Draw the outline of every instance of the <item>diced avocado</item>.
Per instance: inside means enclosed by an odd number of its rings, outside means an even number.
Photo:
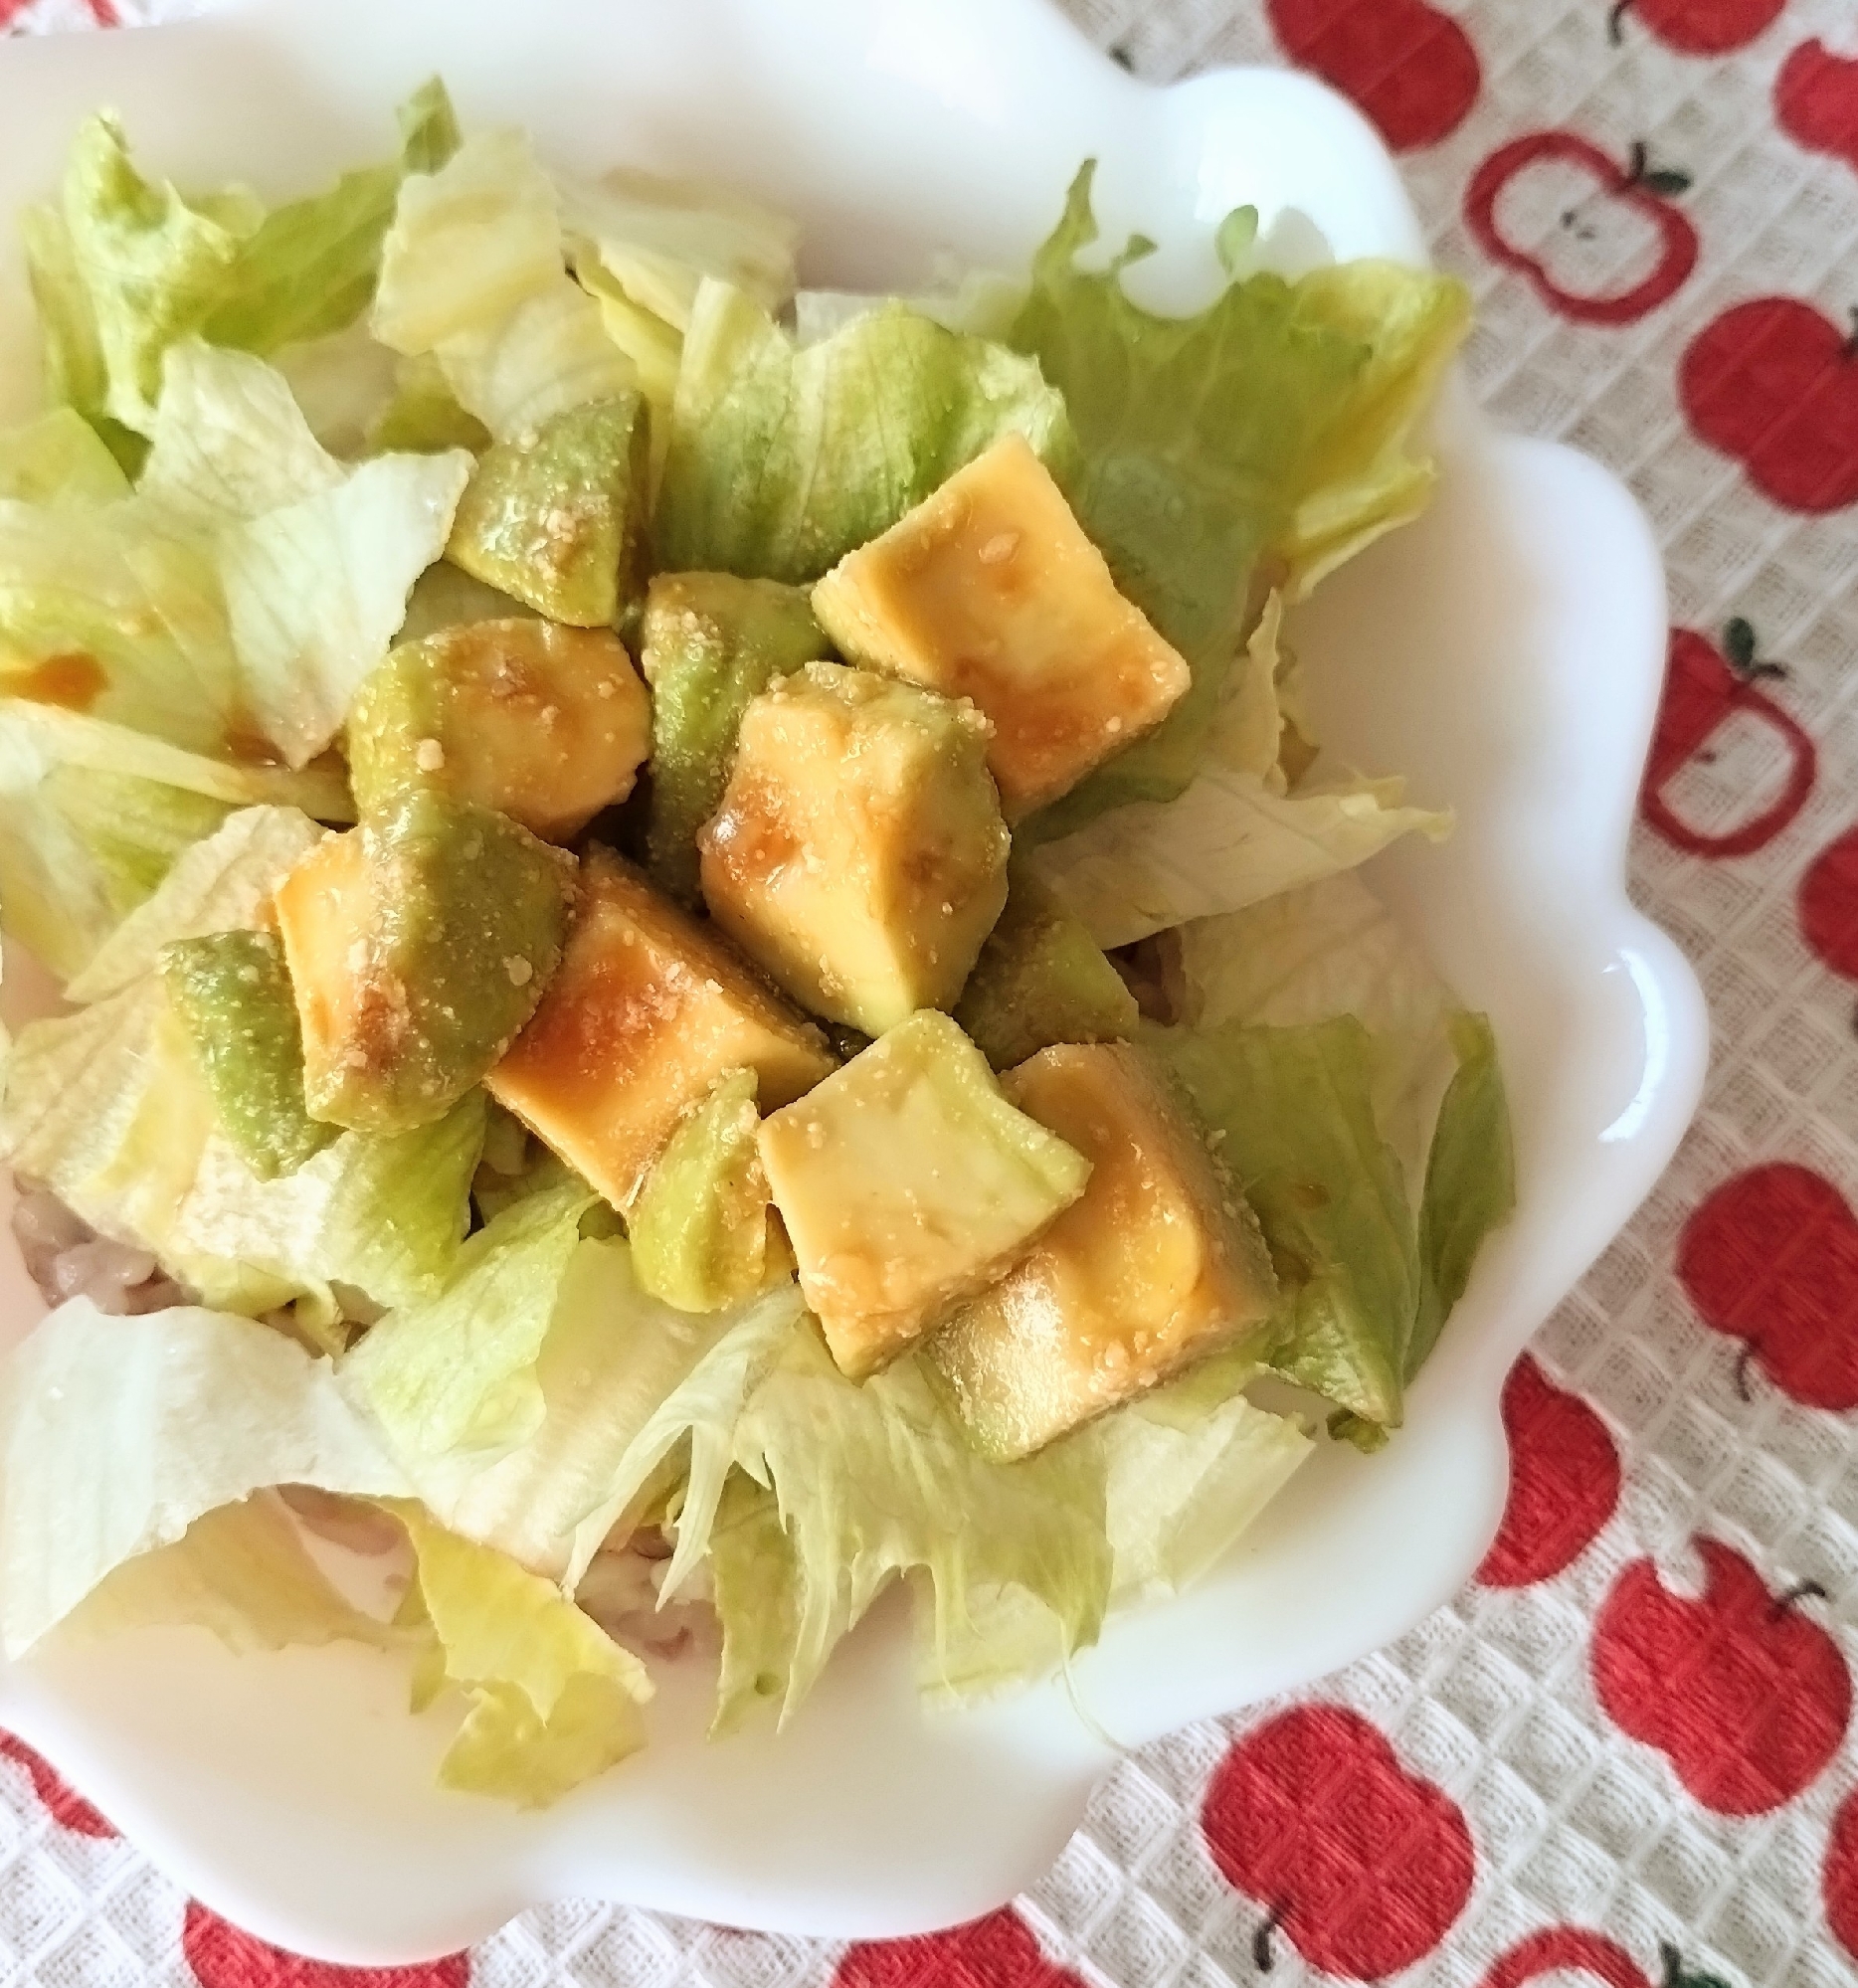
[[[878,1035],[921,1007],[952,1007],[1005,901],[1010,840],[986,762],[987,724],[971,706],[839,663],[816,662],[764,690],[743,715],[735,764],[719,810],[699,835],[702,892],[718,924],[793,996],[817,1014]]]
[[[570,628],[519,618],[455,627],[394,649],[361,687],[347,721],[348,753],[356,805],[366,819],[404,794],[424,788],[500,811],[548,841],[569,841],[600,810],[629,796],[650,745],[650,699],[623,644],[611,631]]]
[[[183,1024],[199,1060],[226,1136],[254,1175],[267,1181],[294,1172],[338,1136],[336,1127],[310,1119],[305,1106],[302,1037],[281,944],[274,934],[240,930],[174,942],[161,955],[161,973],[171,1006]]]
[[[531,1015],[560,961],[574,872],[573,860],[492,810],[423,790],[400,798],[356,831],[326,840],[299,862],[276,892],[275,903],[302,1030],[307,1105],[313,1117],[364,1132],[394,1134],[432,1122],[483,1077]]]
[[[1078,1152],[1007,1101],[981,1053],[947,1015],[929,1009],[908,1018],[802,1099],[764,1120],[759,1137],[764,1166],[798,1262],[802,1288],[839,1367],[854,1380],[879,1369],[1007,1271],[1032,1240],[1084,1191],[1091,1168]]]
[[[1276,1277],[1254,1213],[1220,1169],[1169,1090],[1132,1045],[1116,1043],[1047,1048],[1008,1075],[1003,1088],[1016,1105],[1087,1157],[1092,1170],[1085,1192],[1051,1224],[1004,1279],[961,1311],[930,1344],[927,1355],[946,1379],[976,1448],[999,1460],[1021,1458],[1235,1341],[1250,1328],[1266,1329],[1276,1296]]]
[[[641,659],[652,696],[651,792],[648,837],[649,869],[659,886],[688,905],[698,902],[697,831],[716,810],[729,778],[742,712],[769,683],[833,652],[812,613],[805,590],[770,581],[710,573],[656,575],[648,589],[642,632]]]
[[[953,1015],[998,1069],[1011,1068],[1050,1045],[1126,1039],[1134,1036],[1141,1015],[1134,995],[1084,926],[1022,862],[1012,865],[1007,907],[986,942]]]
[[[995,725],[989,757],[1009,821],[1016,821],[1064,794],[1093,769],[1159,723],[1190,686],[1189,665],[1116,588],[1107,564],[1079,525],[1053,478],[1022,436],[1003,438],[877,539],[849,554],[813,589],[814,613],[847,658],[975,703]]]
[[[643,1289],[673,1307],[693,1313],[716,1311],[748,1297],[765,1282],[770,1266],[770,1191],[758,1149],[758,1077],[746,1068],[727,1072],[679,1124],[641,1186],[628,1225],[635,1269]]]
[[[544,422],[534,433],[486,449],[457,510],[448,558],[474,577],[532,607],[551,621],[589,628],[616,625],[644,590],[650,493],[650,446],[646,405],[638,395],[632,394],[565,411]]]
[[[781,1001],[714,934],[654,891],[639,872],[603,850],[593,850],[583,864],[579,905],[560,969],[532,1021],[486,1079],[487,1089],[623,1212],[631,1206],[649,1171],[683,1116],[731,1069],[754,1070],[763,1106],[781,1106],[802,1095],[836,1066],[818,1031]]]

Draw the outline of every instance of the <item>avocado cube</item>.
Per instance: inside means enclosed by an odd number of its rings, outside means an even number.
[[[774,1198],[796,1254],[802,1288],[840,1369],[855,1380],[882,1367],[947,1319],[954,1309],[1005,1274],[1032,1240],[1084,1191],[1091,1166],[1078,1152],[1009,1102],[979,1050],[946,1014],[926,1009],[895,1027],[801,1100],[763,1121],[759,1145]]]
[[[574,877],[574,861],[496,812],[448,796],[422,791],[407,795],[356,830],[326,840],[299,862],[275,893],[275,905],[302,1031],[307,1106],[313,1117],[362,1132],[396,1134],[433,1122],[482,1079],[531,1015],[559,963]]]
[[[642,1288],[674,1308],[693,1313],[712,1312],[740,1302],[761,1287],[780,1252],[770,1252],[770,1191],[758,1148],[758,1077],[753,1069],[739,1068],[725,1073],[679,1124],[646,1177],[627,1222],[634,1267]]]
[[[1120,975],[1081,923],[1023,862],[1012,864],[1007,907],[988,938],[953,1014],[998,1070],[1011,1068],[1051,1045],[1133,1038],[1140,1018],[1138,1004]]]
[[[280,941],[271,932],[236,930],[174,942],[162,951],[160,968],[168,998],[194,1048],[227,1138],[256,1176],[267,1181],[295,1172],[338,1136],[336,1127],[310,1119],[305,1104],[303,1046],[296,1006]]]
[[[408,793],[425,789],[499,811],[547,841],[571,840],[601,809],[628,798],[650,746],[650,699],[624,646],[611,631],[563,627],[533,619],[509,619],[454,627],[395,648],[364,683],[348,716],[347,741],[354,798],[365,819]]]
[[[458,507],[446,557],[471,576],[529,606],[551,621],[589,628],[614,626],[642,594],[647,567],[647,526],[650,498],[650,445],[646,404],[634,393],[553,415],[533,432],[485,450]]]
[[[650,581],[643,619],[641,660],[651,691],[651,779],[647,865],[658,886],[690,906],[699,902],[697,833],[721,801],[733,763],[740,720],[750,701],[773,681],[831,653],[831,646],[813,616],[806,590],[771,581],[713,573],[660,574]]]
[[[1065,794],[1093,769],[1159,723],[1190,686],[1189,665],[1114,585],[1108,566],[1079,524],[1053,478],[1023,438],[1014,434],[995,444],[882,535],[844,557],[813,590],[813,611],[847,658],[975,703],[995,726],[988,756],[1009,821],[1016,821]]]
[[[920,1008],[952,1006],[1005,903],[1010,839],[986,763],[987,725],[972,706],[840,664],[816,661],[764,691],[743,714],[735,764],[719,810],[699,835],[702,892],[716,921],[782,988],[815,1013],[878,1036]]]
[[[788,1008],[712,932],[658,894],[636,869],[597,849],[583,863],[580,902],[561,967],[531,1022],[486,1080],[488,1090],[624,1213],[683,1116],[731,1069],[753,1069],[763,1105],[781,1106],[802,1095],[836,1066],[817,1030]]]
[[[1092,1170],[1086,1191],[1052,1223],[1004,1279],[962,1310],[931,1343],[926,1355],[947,1383],[976,1448],[996,1460],[1021,1458],[1257,1329],[1262,1339],[1276,1298],[1276,1277],[1256,1219],[1241,1192],[1226,1179],[1164,1082],[1128,1043],[1048,1047],[1008,1075],[1003,1086],[1012,1102],[1088,1158]]]

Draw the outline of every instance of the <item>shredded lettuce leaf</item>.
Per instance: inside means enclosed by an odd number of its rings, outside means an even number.
[[[1144,1039],[1177,1074],[1217,1137],[1219,1154],[1256,1210],[1283,1286],[1282,1331],[1271,1360],[1276,1369],[1373,1425],[1390,1429],[1400,1422],[1407,1349],[1420,1291],[1417,1239],[1398,1160],[1382,1136],[1373,1111],[1375,1059],[1372,1037],[1358,1020],[1346,1015],[1305,1027],[1230,1026],[1194,1032],[1151,1028]]]
[[[624,1241],[589,1239],[574,1256],[534,1371],[546,1412],[532,1438],[490,1466],[449,1476],[443,1469],[419,1471],[420,1494],[447,1524],[575,1588],[607,1536],[659,1488],[689,1433],[681,1554],[668,1571],[666,1588],[674,1592],[701,1557],[711,1513],[728,1467],[733,1429],[747,1394],[797,1328],[803,1309],[792,1283],[728,1313],[692,1316],[659,1304],[641,1291]]]
[[[457,401],[498,440],[513,440],[557,412],[626,392],[637,379],[634,364],[607,333],[600,305],[566,271],[568,252],[555,185],[537,162],[526,134],[505,128],[471,137],[438,173],[407,180],[385,246],[373,320],[376,337],[406,357],[433,356]]]
[[[1200,1028],[1237,1022],[1296,1027],[1351,1013],[1371,1031],[1375,1058],[1373,1099],[1376,1121],[1399,1158],[1409,1200],[1417,1206],[1438,1109],[1456,1070],[1451,1024],[1461,1005],[1421,952],[1357,876],[1345,873],[1228,915],[1193,922],[1168,935],[1177,952],[1183,1023]]]
[[[0,695],[82,712],[151,735],[188,751],[220,755],[237,720],[237,664],[209,549],[151,526],[149,515],[131,500],[75,511],[0,499]]]
[[[425,1303],[391,1312],[374,1326],[343,1365],[344,1381],[381,1423],[398,1454],[431,1457],[462,1449],[497,1455],[532,1437],[544,1419],[545,1403],[535,1367],[595,1194],[577,1181],[519,1200],[464,1243],[442,1290]]]
[[[707,278],[697,292],[685,341],[655,528],[660,565],[668,569],[717,570],[796,583],[816,579],[847,552],[882,532],[1001,436],[1018,431],[1054,465],[1068,463],[1073,443],[1062,400],[1031,361],[983,340],[952,332],[898,303],[859,318],[819,344],[801,348],[750,294]]]
[[[1446,1321],[1464,1291],[1485,1238],[1513,1214],[1516,1198],[1514,1147],[1507,1103],[1492,1026],[1484,1015],[1460,1012],[1450,1019],[1450,1041],[1458,1065],[1439,1108],[1427,1160],[1419,1219],[1419,1249],[1422,1284],[1419,1308],[1408,1343],[1407,1373],[1409,1379],[1429,1355]]]
[[[281,375],[259,360],[187,340],[170,351],[139,499],[164,520],[212,534],[249,722],[296,768],[326,749],[341,728],[358,684],[380,663],[404,620],[415,581],[441,557],[473,462],[467,452],[388,454],[347,469],[319,445]]]
[[[157,970],[162,949],[176,941],[230,931],[264,928],[273,891],[302,856],[322,840],[326,830],[295,808],[257,807],[231,813],[217,831],[183,851],[151,897],[131,911],[65,991],[68,1000],[85,1004],[118,993]]]
[[[59,1640],[94,1640],[146,1626],[204,1627],[237,1654],[345,1640],[386,1648],[397,1640],[390,1628],[353,1605],[329,1580],[306,1547],[287,1510],[274,1493],[261,1491],[239,1503],[221,1506],[195,1520],[178,1541],[140,1553],[117,1566],[58,1627]]]
[[[1088,163],[1073,182],[1061,223],[1034,259],[1031,291],[1009,342],[1037,361],[1063,395],[1083,456],[1068,488],[1086,528],[1107,555],[1119,584],[1191,663],[1195,684],[1162,726],[1056,805],[1046,831],[1060,834],[1127,801],[1165,801],[1184,791],[1198,769],[1256,572],[1267,562],[1283,564],[1296,591],[1422,502],[1430,470],[1405,456],[1408,435],[1468,323],[1468,296],[1456,280],[1381,263],[1315,272],[1293,283],[1266,272],[1237,279],[1200,315],[1167,319],[1141,308],[1123,290],[1121,271],[1154,246],[1138,238],[1102,271],[1080,268],[1076,257],[1097,238]]]
[[[239,235],[186,201],[173,185],[148,182],[134,167],[119,122],[106,112],[88,118],[73,143],[64,187],[63,214],[73,264],[85,297],[104,383],[99,411],[130,430],[146,432],[160,388],[163,356],[170,343],[201,331],[228,288],[242,249]],[[94,411],[78,399],[81,414]]]
[[[345,330],[363,315],[374,293],[383,243],[407,174],[440,170],[462,142],[455,114],[444,86],[433,80],[417,90],[398,112],[404,146],[399,160],[347,173],[327,192],[272,210],[243,245],[225,296],[205,323],[204,334],[212,343],[264,354]]]
[[[773,314],[783,310],[794,293],[798,229],[791,220],[720,187],[621,170],[594,183],[558,182],[572,269],[582,287],[597,300],[607,337],[630,359],[652,414],[654,468],[660,468],[667,446],[682,345],[701,281],[705,275],[733,284]]]
[[[403,145],[399,160],[347,174],[330,190],[270,212],[239,187],[192,200],[139,174],[116,119],[104,113],[88,120],[73,143],[60,206],[32,209],[25,222],[29,269],[45,334],[48,383],[56,399],[76,410],[133,471],[158,399],[164,354],[175,342],[194,336],[265,355],[341,331],[364,311],[374,287],[381,246],[407,173],[434,171],[458,145],[456,121],[442,86],[430,82],[400,111]]]
[[[61,512],[85,512],[128,497],[131,486],[116,459],[90,425],[70,407],[55,407],[32,422],[0,435],[0,501],[19,502]]]
[[[1333,778],[1290,784],[1280,760],[1285,722],[1278,687],[1280,609],[1274,600],[1266,610],[1214,714],[1203,765],[1184,794],[1169,802],[1135,802],[1037,849],[1037,869],[1106,951],[1187,922],[1233,912],[1355,866],[1406,832],[1441,838],[1452,826],[1450,813],[1406,806],[1401,781]]]
[[[1178,1379],[1105,1418],[1096,1431],[1103,1446],[1106,1472],[1106,1524],[1114,1557],[1114,1600],[1119,1607],[1160,1599],[1178,1592],[1209,1570],[1251,1525],[1314,1448],[1298,1422],[1255,1406],[1242,1391],[1259,1370],[1249,1358],[1228,1355],[1211,1358]]]
[[[24,1655],[123,1562],[181,1539],[196,1520],[263,1489],[286,1482],[362,1496],[401,1496],[408,1489],[398,1467],[337,1388],[333,1370],[282,1336],[243,1319],[188,1307],[131,1319],[104,1315],[86,1300],[74,1300],[46,1319],[10,1356],[0,1377],[0,1438],[4,1491],[0,1512],[0,1638],[10,1659]]]
[[[332,1287],[367,1313],[421,1302],[434,1294],[451,1271],[466,1228],[470,1184],[481,1152],[485,1104],[482,1091],[471,1091],[442,1119],[408,1133],[384,1137],[347,1132],[293,1174],[261,1182],[218,1129],[209,1135],[165,1237],[151,1245],[185,1281],[225,1308],[262,1312],[294,1297],[320,1298]]]
[[[326,1301],[335,1285],[376,1311],[430,1297],[449,1273],[463,1237],[483,1133],[484,1099],[473,1091],[438,1123],[391,1139],[345,1133],[291,1175],[261,1182],[220,1129],[210,1091],[158,978],[150,976],[68,1016],[36,1021],[20,1031],[0,1069],[0,1158],[23,1176],[44,1182],[102,1234],[148,1249],[215,1309],[257,1315],[303,1296]]]
[[[55,707],[0,698],[0,924],[61,978],[78,976],[124,917],[153,893],[184,850],[218,828],[232,812],[261,803],[294,809],[321,820],[353,818],[346,781],[340,774],[237,766],[188,753],[139,732]]]
[[[401,1621],[430,1633],[430,1648],[415,1674],[414,1710],[425,1710],[446,1683],[462,1689],[470,1703],[464,1721],[442,1761],[438,1779],[444,1787],[506,1799],[526,1807],[543,1807],[645,1744],[644,1707],[653,1692],[642,1661],[612,1639],[547,1581],[494,1550],[446,1531],[417,1503],[396,1500],[389,1507],[407,1528],[418,1569]]]

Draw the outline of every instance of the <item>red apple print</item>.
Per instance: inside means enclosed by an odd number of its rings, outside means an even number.
[[[1616,326],[1640,319],[1677,293],[1693,271],[1701,249],[1696,230],[1670,199],[1690,185],[1687,174],[1653,166],[1643,145],[1635,145],[1623,164],[1580,135],[1563,129],[1531,133],[1502,146],[1475,171],[1466,194],[1465,215],[1474,238],[1493,261],[1524,275],[1549,304],[1579,323]],[[1622,218],[1648,224],[1653,245],[1646,272],[1623,288],[1614,284],[1596,291],[1558,276],[1551,267],[1569,238],[1584,242],[1609,204],[1624,211]],[[1575,178],[1583,189],[1572,205],[1561,203],[1556,226],[1531,229],[1526,240],[1514,235],[1507,196],[1529,176],[1552,168]]]
[[[1600,1609],[1593,1628],[1591,1676],[1604,1712],[1629,1735],[1665,1753],[1682,1783],[1703,1806],[1720,1815],[1747,1816],[1773,1810],[1808,1787],[1842,1742],[1851,1711],[1851,1681],[1838,1646],[1800,1605],[1821,1591],[1814,1582],[1775,1597],[1745,1557],[1721,1541],[1699,1536],[1694,1542],[1707,1570],[1704,1594],[1692,1601],[1665,1589],[1651,1559],[1627,1566]]]
[[[186,1910],[182,1936],[183,1952],[200,1988],[467,1988],[470,1971],[469,1956],[462,1951],[431,1962],[376,1968],[349,1968],[308,1959],[264,1942],[190,1900]]]
[[[1627,1950],[1605,1935],[1585,1929],[1556,1925],[1530,1935],[1499,1957],[1484,1978],[1479,1988],[1522,1988],[1549,1975],[1585,1973],[1608,1988],[1653,1988],[1649,1977]],[[1661,1988],[1729,1988],[1718,1976],[1687,1970],[1678,1949],[1667,1944],[1660,1947]]]
[[[1203,1826],[1210,1854],[1227,1880],[1266,1909],[1254,1947],[1260,1971],[1268,1967],[1272,1935],[1280,1931],[1310,1965],[1345,1979],[1374,1981],[1412,1964],[1440,1944],[1465,1907],[1474,1876],[1474,1850],[1458,1805],[1433,1783],[1407,1773],[1381,1731],[1353,1712],[1331,1705],[1305,1705],[1277,1715],[1238,1738],[1215,1773],[1204,1804]]]
[[[1858,60],[1833,55],[1816,38],[1790,52],[1776,79],[1774,94],[1776,117],[1779,127],[1802,148],[1839,158],[1858,172]]]
[[[835,1978],[835,1988],[1086,1988],[1078,1976],[1044,1957],[1026,1923],[1009,1907],[948,1931],[911,1939],[856,1943],[846,1951]]]
[[[1551,1578],[1572,1563],[1610,1520],[1619,1496],[1622,1470],[1614,1444],[1598,1414],[1582,1398],[1555,1386],[1527,1354],[1513,1369],[1503,1389],[1502,1412],[1511,1461],[1511,1483],[1501,1529],[1475,1579],[1488,1587],[1515,1588]]]
[[[1758,679],[1785,674],[1779,665],[1758,659],[1754,630],[1740,618],[1728,625],[1721,652],[1699,632],[1672,630],[1664,688],[1640,799],[1641,815],[1662,837],[1688,852],[1718,858],[1741,857],[1766,846],[1792,822],[1810,795],[1816,775],[1816,752],[1810,736],[1758,684]],[[1781,792],[1769,806],[1726,831],[1706,832],[1691,827],[1672,811],[1664,791],[1685,765],[1704,752],[1720,725],[1740,713],[1777,732],[1787,755],[1788,770]]]
[[[1638,21],[1669,48],[1686,55],[1721,56],[1749,45],[1776,20],[1784,9],[1785,0],[1617,0],[1608,17],[1609,39],[1616,45],[1622,44],[1627,19]]]
[[[1424,0],[1266,0],[1270,24],[1286,56],[1352,98],[1395,151],[1406,151],[1438,143],[1463,123],[1481,91],[1481,70],[1476,50],[1459,23]]]
[[[1742,463],[1758,489],[1783,507],[1811,514],[1830,513],[1858,501],[1858,334],[1847,333],[1808,302],[1771,296],[1737,305],[1705,327],[1683,355],[1679,375],[1680,399],[1691,428],[1705,443]]]
[[[1797,1165],[1777,1162],[1748,1171],[1719,1185],[1690,1216],[1679,1239],[1676,1268],[1687,1293],[1706,1326],[1745,1343],[1737,1373],[1746,1393],[1748,1364],[1755,1362],[1779,1389],[1799,1404],[1842,1413],[1858,1406],[1858,1221],[1841,1191],[1819,1175]]]
[[[1833,1817],[1822,1874],[1822,1894],[1829,1927],[1848,1952],[1858,1959],[1858,1790],[1846,1797]]]
[[[1858,980],[1858,828],[1848,829],[1817,856],[1802,879],[1799,896],[1802,932],[1808,946],[1827,967],[1846,978]]]
[[[37,1798],[57,1824],[76,1833],[103,1840],[118,1835],[113,1826],[90,1803],[71,1789],[40,1755],[12,1733],[0,1730],[0,1755],[25,1767]]]

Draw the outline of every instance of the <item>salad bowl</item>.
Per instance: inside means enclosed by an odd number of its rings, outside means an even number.
[[[377,1652],[341,1646],[234,1659],[196,1630],[156,1630],[0,1668],[0,1715],[205,1903],[279,1944],[344,1962],[386,1964],[464,1945],[534,1901],[588,1895],[774,1931],[896,1936],[982,1913],[1038,1876],[1058,1853],[1115,1750],[1308,1683],[1399,1634],[1464,1583],[1497,1529],[1507,1480],[1499,1390],[1522,1346],[1630,1216],[1670,1158],[1700,1096],[1708,1038],[1699,987],[1675,947],[1627,901],[1625,844],[1658,694],[1667,617],[1656,548],[1629,494],[1577,453],[1491,433],[1454,384],[1435,419],[1441,477],[1432,509],[1333,579],[1290,623],[1324,740],[1347,762],[1402,770],[1419,801],[1456,811],[1457,832],[1442,846],[1399,845],[1366,879],[1471,1005],[1489,1011],[1503,1052],[1517,1138],[1518,1211],[1486,1253],[1392,1446],[1372,1459],[1329,1443],[1228,1559],[1179,1600],[1113,1623],[1064,1681],[956,1715],[919,1708],[899,1608],[880,1605],[788,1728],[707,1745],[708,1679],[673,1666],[651,1711],[648,1750],[540,1817],[433,1788],[444,1723],[404,1717],[404,1672]],[[1423,242],[1390,159],[1360,116],[1324,89],[1288,74],[1228,71],[1157,90],[1097,56],[1043,0],[538,0],[528,7],[253,0],[180,28],[0,49],[0,192],[9,213],[47,188],[79,119],[102,104],[120,109],[151,163],[183,184],[239,178],[269,197],[324,181],[370,147],[397,99],[439,70],[468,123],[521,122],[554,163],[588,173],[619,162],[736,182],[801,220],[811,284],[910,290],[948,254],[985,268],[1022,269],[1087,156],[1108,238],[1139,230],[1162,245],[1131,285],[1156,307],[1190,306],[1216,282],[1215,226],[1247,202],[1283,257],[1318,234],[1336,256],[1423,260]],[[37,404],[31,313],[13,247],[0,251],[0,421]],[[0,1265],[0,1334],[21,1337],[44,1310],[9,1249]],[[10,959],[6,1020],[35,1012],[40,987]]]

